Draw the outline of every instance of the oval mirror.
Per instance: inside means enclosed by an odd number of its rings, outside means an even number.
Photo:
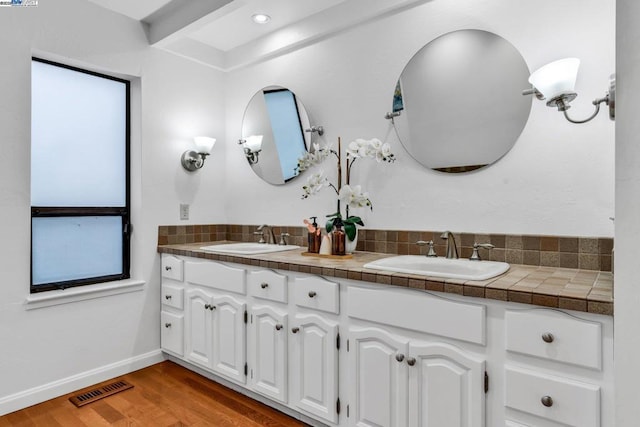
[[[258,91],[251,99],[245,111],[242,123],[242,138],[240,142],[243,147],[244,153],[253,171],[266,182],[276,185],[282,185],[295,178],[298,174],[296,168],[298,159],[304,155],[311,145],[311,138],[314,133],[306,130],[311,128],[308,115],[303,105],[293,92],[286,88],[278,86],[270,86]]]
[[[522,96],[522,90],[531,86],[528,82],[529,70],[523,58],[514,46],[500,36],[486,31],[465,29],[445,34],[430,42],[415,54],[403,70],[395,88],[393,99],[393,122],[401,142],[410,155],[425,167],[444,172],[468,172],[494,163],[508,152],[519,137],[528,119],[532,102],[531,97]]]

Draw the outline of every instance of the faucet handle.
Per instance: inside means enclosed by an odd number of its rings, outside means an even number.
[[[252,234],[257,235],[259,235],[260,236],[260,240],[257,242],[261,244],[267,243],[266,242],[264,238],[264,232],[262,231],[256,231]]]
[[[285,238],[290,236],[290,234],[288,233],[280,233],[280,240],[278,244],[281,245],[287,245]]]
[[[423,246],[428,245],[429,247],[428,251],[426,255],[428,257],[437,257],[437,254],[434,249],[434,244],[433,240],[427,241],[420,240],[415,243],[419,246]]]
[[[478,249],[480,248],[489,249],[493,249],[495,246],[489,243],[484,243],[478,244],[480,243],[475,242],[473,246],[473,252],[469,260],[476,261],[480,261],[481,259],[479,255]]]

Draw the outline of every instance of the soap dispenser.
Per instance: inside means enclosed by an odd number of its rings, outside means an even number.
[[[342,220],[339,217],[334,220],[334,228],[332,232],[332,255],[345,255],[346,251],[345,242],[345,233],[342,228],[343,224]]]
[[[317,221],[317,217],[311,217],[310,219],[313,221],[312,224],[308,224],[308,253],[319,253],[322,240],[321,230],[318,226]]]

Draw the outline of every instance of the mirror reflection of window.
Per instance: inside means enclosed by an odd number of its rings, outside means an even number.
[[[286,89],[264,91],[264,96],[271,124],[274,142],[277,150],[284,181],[288,181],[296,176],[296,168],[298,159],[304,155],[306,151],[304,133],[301,122],[295,95],[290,91]]]

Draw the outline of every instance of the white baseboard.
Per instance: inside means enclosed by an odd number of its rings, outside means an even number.
[[[165,360],[162,351],[159,349],[87,371],[79,373],[75,375],[6,396],[0,398],[0,416],[40,403],[45,401],[92,385],[101,382],[147,367]]]

